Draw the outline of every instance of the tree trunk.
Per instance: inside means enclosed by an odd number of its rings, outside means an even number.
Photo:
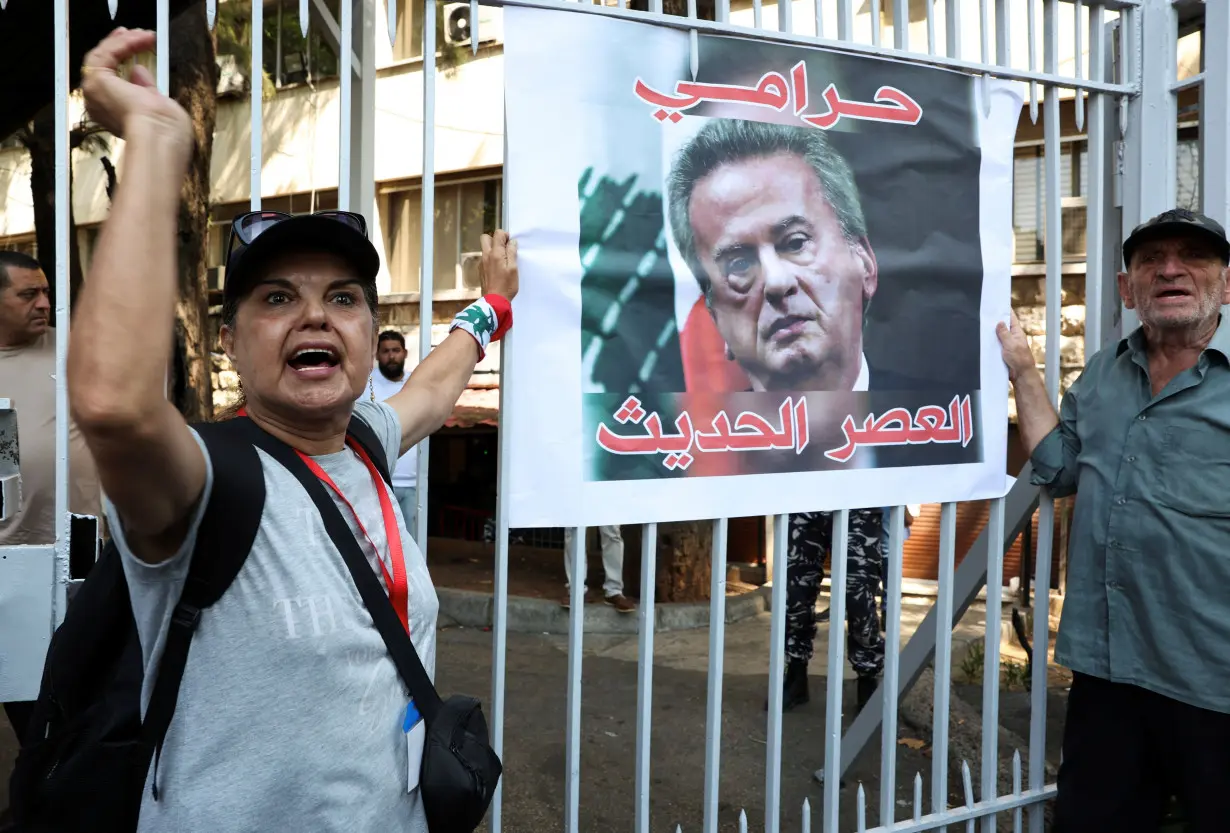
[[[709,600],[712,559],[712,540],[713,522],[709,520],[668,523],[659,524],[657,568],[656,602],[696,602]]]
[[[173,360],[171,398],[188,421],[207,420],[212,416],[210,353],[211,349],[208,316],[207,261],[210,173],[217,105],[216,92],[218,82],[214,40],[207,24],[204,3],[197,3],[172,21],[169,38],[171,55],[170,93],[192,118],[195,134],[195,149],[182,190],[178,228],[179,299],[176,312],[175,355]]]
[[[17,135],[31,157],[31,189],[38,258],[50,284],[52,307],[56,304],[55,290],[56,248],[55,161],[55,129],[54,108],[49,106],[40,111],[28,127]],[[70,305],[75,300],[82,281],[82,270],[71,197],[69,201]],[[71,165],[69,191],[72,192]]]

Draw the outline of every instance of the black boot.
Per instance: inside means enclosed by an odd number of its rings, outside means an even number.
[[[784,678],[782,709],[784,713],[795,707],[809,702],[808,679],[807,671],[808,662],[800,660],[789,660]],[[767,699],[764,709],[767,711],[769,706]]]
[[[870,701],[875,694],[878,687],[878,678],[874,676],[859,676],[857,679],[857,705],[860,712]]]

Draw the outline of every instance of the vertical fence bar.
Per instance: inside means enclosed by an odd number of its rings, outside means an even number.
[[[870,0],[870,27],[872,44],[876,46],[880,46],[881,28],[881,8],[880,4],[881,0]]]
[[[985,65],[990,64],[990,34],[989,11],[989,0],[979,0],[980,30],[980,61]]]
[[[169,39],[170,19],[169,0],[157,0],[156,11],[156,82],[158,90],[165,95],[170,95],[169,64],[170,60]]]
[[[507,508],[508,485],[510,480],[509,459],[509,439],[514,435],[508,424],[510,409],[504,407],[502,398],[497,427],[497,492],[493,590],[494,599],[492,620],[493,642],[492,668],[493,686],[491,735],[492,748],[502,759],[505,718],[506,672],[508,609],[509,526]],[[489,825],[489,833],[502,833],[502,804],[504,779],[500,779],[493,797]],[[510,342],[515,338],[511,330],[502,339],[499,375],[499,389],[504,396],[512,382],[504,357],[508,355]],[[508,224],[508,188],[502,188],[501,215]],[[507,160],[507,124],[505,119],[503,159]],[[391,8],[395,8],[396,0],[387,0]]]
[[[946,0],[946,49],[948,56],[956,58],[961,57],[960,18],[960,0]]]
[[[1201,176],[1201,197],[1203,213],[1224,225],[1230,222],[1230,129],[1230,56],[1224,46],[1230,42],[1230,3],[1205,3],[1204,16],[1204,31],[1202,40],[1205,79],[1201,89],[1200,112],[1200,132],[1202,147],[1200,158]]]
[[[845,41],[853,40],[853,21],[854,17],[852,0],[837,0],[838,4],[837,10],[838,12],[837,16],[838,38]]]
[[[1090,356],[1102,347],[1104,335],[1102,331],[1104,299],[1103,287],[1106,281],[1105,237],[1108,195],[1106,191],[1107,140],[1106,131],[1106,98],[1102,93],[1090,92],[1088,104],[1088,132],[1087,153],[1089,170],[1086,206],[1087,224],[1086,294],[1085,299],[1086,309],[1093,312],[1085,315],[1085,335],[1086,355]],[[1089,47],[1090,60],[1089,75],[1092,80],[1105,80],[1105,49],[1104,10],[1099,4],[1090,8]]]
[[[1139,82],[1140,95],[1122,98],[1121,117],[1125,170],[1133,175],[1123,177],[1123,234],[1128,234],[1135,225],[1173,206],[1176,181],[1177,108],[1172,89],[1177,73],[1177,12],[1171,2],[1153,1],[1121,11],[1120,47],[1126,69],[1126,78]],[[1126,334],[1140,324],[1135,311],[1120,307],[1122,332]],[[1224,48],[1219,44],[1212,49]]]
[[[793,31],[792,26],[792,12],[793,0],[778,0],[779,30],[783,32],[789,33]]]
[[[903,51],[908,51],[909,33],[909,0],[894,0],[894,48]]]
[[[770,640],[769,694],[768,698],[765,820],[765,833],[778,833],[780,825],[781,748],[783,687],[785,644],[785,623],[786,593],[789,568],[787,554],[789,535],[789,516],[782,514],[774,517],[774,562],[776,566],[772,588]]]
[[[904,516],[905,506],[893,506],[890,515],[890,542],[892,547],[885,591],[888,597],[887,630],[885,637],[885,663],[881,687],[884,705],[881,753],[880,826],[889,826],[895,822],[896,793],[896,763],[899,671],[902,597]],[[829,638],[833,638],[833,630],[831,626]]]
[[[1074,18],[1074,73],[1074,77],[1078,80],[1082,78],[1083,72],[1082,43],[1083,39],[1084,9],[1083,0],[1074,0],[1073,8]],[[1084,92],[1079,89],[1074,89],[1074,96],[1075,125],[1078,133],[1084,131],[1085,123]]]
[[[842,711],[845,642],[843,638],[846,616],[847,559],[849,510],[840,510],[832,514],[831,582],[829,612],[829,638],[826,674],[826,703],[824,789],[824,833],[838,833],[841,767]]]
[[[263,136],[263,36],[263,0],[251,0],[251,40],[250,89],[250,132],[251,136],[250,149],[250,206],[253,211],[260,210],[262,189],[261,183],[263,162],[262,140]]]
[[[953,587],[955,571],[956,527],[956,503],[944,503],[941,510],[937,598],[935,603],[937,630],[934,670],[935,677],[933,719],[931,804],[933,814],[948,810],[948,760],[950,696],[951,686]]]
[[[1036,69],[1036,0],[1024,0],[1027,12],[1027,32],[1028,70],[1033,73]],[[1030,112],[1032,122],[1036,123],[1038,116],[1038,87],[1037,82],[1031,80],[1029,88],[1030,92],[1029,96]]]
[[[636,779],[636,812],[635,833],[650,833],[650,798],[652,703],[652,692],[654,645],[657,523],[644,524],[642,532],[641,595],[639,610],[640,625],[638,663]]]
[[[52,630],[63,620],[67,603],[67,583],[70,577],[69,560],[69,541],[70,523],[68,499],[69,457],[69,413],[66,377],[66,364],[71,316],[70,301],[70,190],[69,101],[69,0],[54,0],[53,18],[54,102],[55,283],[56,361],[55,394],[55,463],[54,468],[55,538],[56,552],[54,569],[52,619],[49,624]]]
[[[580,744],[583,633],[585,613],[584,606],[587,561],[586,556],[587,527],[571,529],[570,550],[565,554],[571,560],[570,608],[569,612],[566,753],[564,833],[580,833],[579,818]]]
[[[340,55],[338,60],[340,77],[339,123],[340,129],[339,143],[338,204],[341,210],[355,211],[351,193],[352,117],[352,102],[354,69],[352,60],[353,50],[353,0],[339,0],[340,12]],[[423,229],[431,227],[424,221]]]
[[[376,192],[375,140],[376,122],[376,34],[377,0],[354,0],[355,15],[352,19],[352,25],[355,59],[353,63],[355,86],[352,93],[351,122],[350,198],[355,210],[365,217],[372,228],[377,221]],[[412,528],[407,517],[407,530]]]
[[[1010,19],[1009,0],[996,0],[996,64],[1007,68],[1011,65],[1010,30]]]
[[[1004,498],[992,500],[987,527],[989,540],[986,588],[986,601],[983,688],[981,789],[981,801],[989,802],[998,796],[999,673],[1002,614],[1002,602],[1004,519]],[[981,829],[985,833],[996,833],[996,816],[992,814],[984,818]]]
[[[934,4],[928,1],[925,5],[928,53],[934,55],[936,51],[936,34],[934,16]]]
[[[169,64],[170,60],[169,37],[170,23],[169,0],[157,0],[155,18],[155,28],[156,42],[155,49],[156,71],[155,78],[158,91],[164,95],[170,96]],[[164,392],[169,399],[171,393],[171,371],[169,365],[164,375]]]
[[[724,641],[728,520],[724,518],[714,521],[713,532],[710,602],[708,684],[706,714],[704,816],[704,833],[717,833],[720,790],[720,768],[724,659]]]
[[[433,316],[434,282],[434,160],[436,77],[436,2],[425,2],[424,6],[423,41],[423,147],[421,189],[421,227],[419,345],[419,363],[430,353]],[[417,447],[416,539],[426,559],[428,555],[428,505],[430,437],[425,437]]]
[[[1021,762],[1019,748],[1014,753],[1012,767],[1013,795],[1019,796],[1022,789],[1022,783]],[[1014,833],[1022,833],[1022,809],[1018,807],[1013,810],[1013,827]]]
[[[1044,138],[1045,198],[1046,319],[1045,382],[1049,400],[1054,406],[1058,401],[1060,362],[1060,319],[1062,267],[1062,223],[1060,183],[1061,133],[1059,90],[1049,84],[1045,89]],[[1044,780],[1046,749],[1046,700],[1048,676],[1050,583],[1055,510],[1053,499],[1044,492],[1040,499],[1037,553],[1035,567],[1034,615],[1029,768],[1029,789],[1042,789]],[[1059,0],[1046,0],[1043,25],[1045,71],[1057,75],[1059,42],[1058,20]],[[1042,833],[1044,820],[1041,805],[1030,807],[1029,822],[1031,833]]]

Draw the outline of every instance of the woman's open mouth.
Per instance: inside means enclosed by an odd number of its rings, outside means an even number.
[[[302,348],[293,353],[287,363],[294,372],[302,378],[315,379],[322,378],[330,375],[336,370],[340,363],[340,358],[335,348],[323,346],[311,346]]]

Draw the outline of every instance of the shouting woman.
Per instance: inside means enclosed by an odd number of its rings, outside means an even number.
[[[405,688],[303,481],[263,450],[260,455],[266,495],[254,541],[236,578],[216,604],[203,612],[182,677],[175,714],[142,793],[140,831],[427,831],[401,721],[407,709]],[[224,289],[222,345],[239,372],[244,400],[241,417],[294,451],[325,485],[388,595],[424,666],[433,673],[438,602],[423,558],[371,458],[380,455],[385,466],[444,424],[486,346],[512,323],[510,302],[518,290],[516,244],[502,230],[482,238],[482,269],[487,295],[458,316],[449,337],[421,362],[400,393],[383,403],[363,397],[376,350],[378,257],[359,214],[335,211],[295,217],[266,211],[240,215],[232,224]],[[146,671],[141,708],[147,709],[174,612],[200,539],[226,523],[208,510],[222,464],[164,396],[177,292],[177,204],[194,143],[190,117],[138,66],[127,79],[117,70],[125,60],[155,44],[152,32],[118,29],[85,57],[83,89],[91,118],[126,141],[123,173],[76,310],[67,365],[72,412],[95,458],[129,589]],[[363,423],[379,447],[371,457],[347,439],[352,417]]]

